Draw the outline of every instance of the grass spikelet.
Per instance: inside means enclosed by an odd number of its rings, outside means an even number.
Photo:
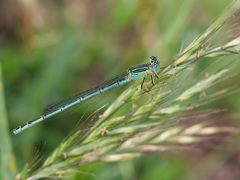
[[[81,166],[98,161],[111,162],[130,159],[150,154],[155,152],[172,151],[192,151],[197,144],[202,143],[199,149],[204,148],[204,143],[213,145],[222,141],[214,137],[217,135],[224,137],[230,134],[237,133],[237,130],[226,123],[220,126],[215,122],[224,122],[230,117],[225,109],[210,109],[204,106],[210,102],[240,91],[235,87],[226,87],[219,90],[213,88],[238,75],[240,65],[239,58],[232,60],[227,59],[232,55],[240,54],[240,39],[239,34],[231,31],[239,27],[240,10],[238,10],[222,21],[218,20],[211,26],[168,65],[161,69],[158,73],[160,77],[168,77],[164,79],[155,79],[156,87],[149,83],[144,84],[147,92],[131,87],[123,92],[101,115],[97,110],[93,115],[99,117],[97,121],[92,121],[83,131],[83,126],[74,131],[69,137],[65,139],[45,161],[41,167],[30,173],[28,179],[39,179],[40,177],[63,176],[70,173],[72,169]],[[196,65],[197,66],[203,62],[210,63],[205,72],[194,74]],[[220,65],[215,63],[223,60],[228,60]],[[137,88],[141,83],[141,79],[136,82]],[[22,175],[25,175],[26,169],[23,169]],[[220,38],[218,38],[223,36],[227,38]],[[229,26],[231,29],[226,30]]]

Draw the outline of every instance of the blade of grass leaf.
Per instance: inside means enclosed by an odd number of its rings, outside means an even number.
[[[0,65],[0,145],[1,143],[0,148],[1,158],[0,169],[1,173],[0,174],[0,179],[14,179],[14,177],[16,173],[16,166],[15,157],[13,153],[11,141],[10,136],[7,119],[5,105],[4,96],[3,83],[2,78],[2,74],[1,63]]]

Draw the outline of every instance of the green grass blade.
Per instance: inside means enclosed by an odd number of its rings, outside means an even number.
[[[0,167],[0,179],[9,180],[14,179],[16,172],[15,157],[13,153],[9,130],[8,126],[8,122],[6,114],[5,104],[4,97],[4,92],[3,88],[2,75],[1,64],[0,66],[0,145],[1,160]]]

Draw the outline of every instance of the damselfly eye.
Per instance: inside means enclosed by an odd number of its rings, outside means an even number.
[[[153,63],[156,61],[156,57],[154,56],[150,56],[149,59],[150,62]]]

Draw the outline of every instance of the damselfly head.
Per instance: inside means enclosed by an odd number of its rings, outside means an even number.
[[[160,65],[158,61],[156,56],[151,56],[150,55],[149,60],[154,69],[155,71],[156,69],[156,71],[160,69]]]

